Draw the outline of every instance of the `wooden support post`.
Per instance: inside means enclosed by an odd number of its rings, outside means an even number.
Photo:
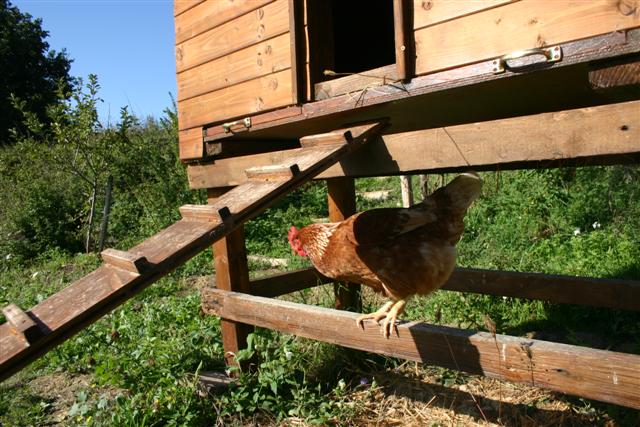
[[[400,183],[402,199],[402,206],[405,208],[411,207],[414,201],[412,187],[412,175],[400,175]]]
[[[327,180],[328,192],[329,218],[332,222],[344,220],[356,212],[355,183],[353,178],[340,177]],[[334,285],[334,291],[336,299],[336,308],[357,311],[361,311],[360,285],[351,283],[337,282]]]
[[[216,285],[218,289],[249,293],[249,282],[248,267],[245,244],[244,226],[239,226],[229,235],[213,244],[213,248],[216,278]],[[221,329],[225,361],[228,366],[238,366],[235,357],[237,351],[247,346],[247,336],[255,330],[253,326],[221,318]],[[208,189],[208,202],[213,203],[222,193],[216,189]]]

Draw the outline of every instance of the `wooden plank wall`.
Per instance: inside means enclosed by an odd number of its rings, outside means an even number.
[[[203,125],[243,116],[292,104],[295,100],[291,69],[292,49],[290,30],[290,0],[212,0],[188,2],[177,0],[175,4],[176,60],[180,141],[180,156],[183,160],[201,158],[203,153],[201,131]]]
[[[498,57],[515,51],[564,43],[607,33],[640,26],[640,14],[634,11],[640,8],[640,3],[636,0],[621,1],[613,0],[567,0],[559,1],[537,0],[414,0],[414,23],[416,54],[416,74],[420,75]]]

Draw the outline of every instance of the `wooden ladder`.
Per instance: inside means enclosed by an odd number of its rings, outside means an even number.
[[[104,265],[25,312],[13,303],[2,310],[8,322],[0,325],[0,380],[4,380],[46,352],[92,323],[220,239],[229,235],[238,226],[260,214],[278,200],[332,165],[379,134],[385,123],[381,121],[318,135],[308,136],[301,139],[302,148],[289,150],[282,165],[246,169],[248,181],[226,193],[212,204],[200,206],[187,205],[180,208],[182,219],[126,252],[107,248],[102,254]]]

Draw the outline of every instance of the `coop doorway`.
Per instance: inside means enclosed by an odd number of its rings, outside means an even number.
[[[309,45],[309,64],[312,86],[315,90],[314,99],[327,98],[326,87],[323,94],[318,93],[320,83],[351,76],[366,75],[373,71],[375,75],[392,74],[396,60],[394,22],[394,2],[387,0],[307,0],[307,14]]]

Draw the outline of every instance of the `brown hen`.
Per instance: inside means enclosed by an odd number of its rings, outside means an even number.
[[[358,213],[341,222],[309,225],[299,230],[292,226],[288,235],[291,248],[298,254],[309,258],[318,271],[329,278],[367,285],[391,299],[375,312],[358,317],[357,326],[364,327],[363,320],[372,319],[379,323],[384,318],[381,330],[385,338],[389,336],[410,297],[415,294],[426,295],[443,285],[454,269],[456,257],[455,245],[460,239],[464,228],[463,219],[468,208],[480,195],[482,181],[476,173],[468,172],[458,176],[447,185],[438,189],[420,203],[408,208],[381,208]]]

